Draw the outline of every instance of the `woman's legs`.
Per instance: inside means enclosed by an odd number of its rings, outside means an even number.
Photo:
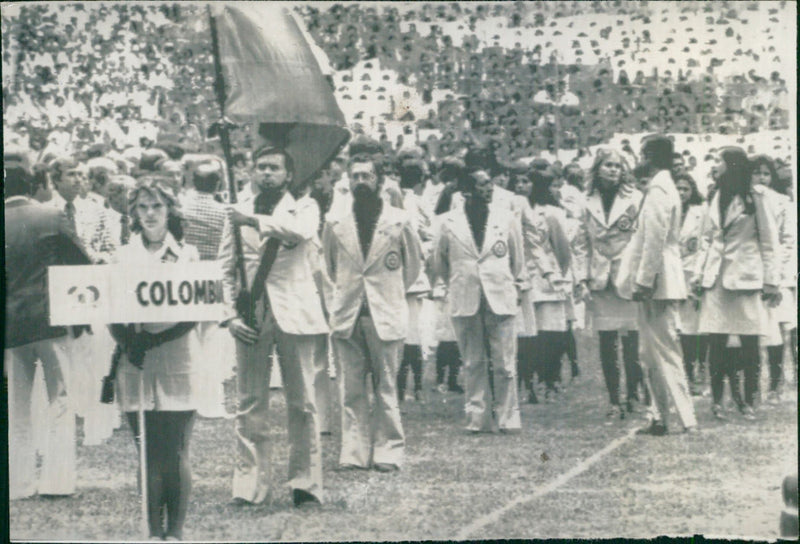
[[[620,371],[618,366],[617,343],[618,331],[599,331],[599,351],[604,379],[612,406],[619,406],[620,401],[619,396],[619,385]]]
[[[517,354],[519,383],[521,390],[528,392],[528,403],[536,403],[537,401],[533,386],[534,364],[534,354],[536,351],[536,337],[518,337],[518,350]]]
[[[191,489],[191,469],[189,457],[189,443],[195,412],[191,411],[161,412],[145,411],[147,479],[148,487],[148,512],[150,535],[163,538],[167,536],[181,538],[188,505],[188,500]],[[128,412],[126,415],[135,437],[138,437],[138,421],[136,412]],[[164,526],[164,519],[165,513],[167,523],[166,532]]]
[[[769,394],[777,394],[782,379],[782,375],[784,354],[784,344],[777,346],[767,346],[767,350],[769,367]]]
[[[566,353],[570,362],[571,372],[571,378],[573,379],[579,376],[580,372],[578,364],[577,344],[573,328],[573,321],[568,321],[568,329],[566,341]]]
[[[759,337],[756,335],[740,335],[741,347],[739,351],[740,357],[740,368],[742,368],[744,376],[744,406],[740,405],[741,408],[748,407],[753,410],[758,393],[760,374]]]
[[[169,451],[170,455],[167,460],[164,477],[165,491],[165,501],[167,516],[167,526],[166,537],[182,538],[182,532],[185,521],[191,488],[190,440],[196,413],[192,411],[183,411],[181,412],[160,412],[163,416],[165,430],[172,436],[170,444],[172,446]]]
[[[644,373],[639,362],[638,349],[638,331],[628,331],[627,334],[622,336],[622,346],[623,356],[626,378],[626,398],[627,408],[629,412],[633,410],[633,400],[639,401],[640,399],[638,390],[640,383],[644,391],[645,403],[649,405],[649,394],[644,379]]]
[[[148,524],[151,537],[164,538],[164,483],[163,478],[165,459],[165,449],[161,442],[163,434],[157,423],[153,418],[154,411],[145,411],[146,453],[145,451],[146,465],[147,500]],[[138,452],[140,446],[139,435],[138,412],[126,412],[126,416],[134,437],[135,444]],[[141,472],[141,467],[138,468],[137,479]],[[139,482],[141,491],[141,479]]]
[[[716,412],[721,409],[724,391],[724,378],[727,373],[727,367],[729,363],[726,345],[727,339],[727,335],[723,334],[711,334],[708,336],[709,348],[709,369],[714,410],[716,415],[722,416]]]

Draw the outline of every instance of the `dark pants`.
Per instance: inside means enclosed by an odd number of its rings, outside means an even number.
[[[544,381],[548,390],[554,391],[556,382],[561,382],[561,359],[567,349],[568,332],[556,331],[539,331],[536,340],[536,355],[539,360],[539,378]]]
[[[461,364],[461,360],[457,342],[453,341],[438,342],[435,356],[436,360],[436,380],[437,384],[443,384],[446,370],[448,377],[447,383],[450,389],[456,388],[459,371]]]
[[[411,367],[414,381],[414,390],[419,392],[422,388],[422,357],[421,346],[405,344],[403,348],[402,360],[397,377],[397,389],[398,397],[401,401],[404,398],[408,368]]]
[[[697,369],[699,369],[705,359],[708,348],[708,335],[681,335],[680,338],[683,355],[683,362],[689,384],[696,383],[695,369],[696,371],[695,363],[698,364]]]
[[[611,404],[620,405],[620,369],[618,363],[617,339],[619,335],[617,331],[599,331],[599,349],[602,368]],[[639,400],[638,389],[640,383],[644,388],[643,372],[638,361],[638,333],[630,330],[627,335],[622,337],[622,354],[625,371],[627,401]]]
[[[147,502],[150,536],[182,538],[182,532],[188,507],[188,501],[191,489],[191,469],[189,455],[189,444],[195,415],[195,411],[145,411],[147,487]],[[128,422],[133,432],[138,451],[139,445],[137,412],[126,412]],[[166,531],[164,525],[164,517],[166,513]]]

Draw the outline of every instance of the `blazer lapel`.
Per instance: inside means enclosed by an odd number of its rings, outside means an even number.
[[[473,256],[477,258],[479,254],[474,238],[465,213],[462,208],[452,214],[452,231],[457,241]]]
[[[607,225],[613,225],[626,211],[632,202],[627,198],[622,197],[618,194],[613,203],[610,211],[608,220]]]
[[[384,204],[384,208],[378,220],[368,252],[366,260],[364,262],[365,267],[369,267],[379,256],[383,254],[386,248],[391,242],[391,238],[389,232],[395,222],[396,222],[388,209],[388,205]]]
[[[352,214],[345,214],[342,218],[334,227],[336,233],[342,242],[342,246],[346,252],[350,255],[353,260],[361,266],[364,264],[364,260],[359,238],[357,232],[354,218]]]
[[[744,212],[744,206],[740,196],[736,195],[733,199],[726,210],[724,227],[726,228],[737,218]],[[719,209],[719,205],[717,205],[717,210]]]
[[[498,239],[502,239],[504,229],[501,226],[499,222],[502,216],[502,212],[499,208],[493,201],[490,205],[489,215],[487,221],[486,230],[484,236],[484,242],[479,255],[479,259],[482,259],[492,251],[494,245]]]
[[[606,226],[611,223],[606,221],[601,199],[598,193],[594,193],[586,199],[586,209],[601,225]]]

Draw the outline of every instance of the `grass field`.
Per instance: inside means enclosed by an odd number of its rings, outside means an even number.
[[[797,469],[797,394],[789,385],[780,406],[762,406],[756,422],[746,422],[734,414],[726,424],[712,419],[708,397],[694,398],[701,432],[694,434],[675,433],[662,438],[633,436],[631,430],[644,424],[641,416],[605,425],[606,400],[594,341],[587,336],[579,337],[582,376],[554,404],[522,405],[523,432],[518,435],[467,435],[462,431],[463,397],[433,392],[427,382],[424,401],[405,402],[406,464],[399,473],[335,472],[338,449],[338,427],[332,437],[323,437],[325,504],[317,510],[294,510],[286,484],[287,447],[283,393],[275,391],[273,418],[275,499],[271,505],[242,507],[229,502],[234,449],[233,421],[198,419],[193,438],[194,489],[184,535],[187,540],[271,541],[414,540],[468,538],[645,537],[659,535],[745,536],[766,539],[778,538],[778,518],[781,507],[780,482],[790,467]],[[128,427],[122,427],[103,446],[79,447],[79,497],[54,499],[36,498],[10,503],[11,538],[23,540],[135,540],[140,538],[135,451]],[[618,438],[621,444],[572,479],[557,479]],[[518,503],[498,514],[491,515],[514,500]]]

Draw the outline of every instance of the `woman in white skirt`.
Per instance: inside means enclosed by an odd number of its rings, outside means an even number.
[[[776,222],[779,242],[780,284],[781,300],[777,307],[768,308],[768,315],[772,323],[776,325],[771,327],[774,334],[761,338],[767,348],[769,372],[769,389],[767,401],[773,403],[779,401],[783,372],[784,347],[787,343],[795,356],[797,319],[797,313],[795,293],[795,283],[797,250],[796,223],[796,208],[791,197],[791,174],[782,180],[779,176],[773,160],[765,155],[759,155],[750,159],[752,166],[752,184],[768,187],[767,202]]]
[[[598,332],[601,363],[611,406],[607,414],[609,420],[624,418],[625,414],[620,405],[620,371],[618,363],[617,340],[621,335],[627,394],[627,411],[633,411],[633,402],[638,399],[639,384],[644,386],[643,373],[638,361],[637,303],[620,297],[612,281],[617,273],[622,253],[629,242],[634,231],[643,194],[634,188],[624,160],[618,152],[599,149],[591,169],[586,202],[581,218],[581,229],[574,244],[575,258],[576,300],[585,300],[594,330]],[[647,403],[647,392],[645,386],[645,403]]]
[[[561,376],[561,360],[567,349],[568,321],[571,314],[569,293],[572,289],[572,275],[569,268],[571,259],[570,245],[566,235],[566,214],[559,204],[557,179],[552,168],[531,170],[532,191],[530,195],[531,219],[523,222],[526,258],[532,253],[529,248],[541,248],[540,259],[528,259],[531,276],[532,294],[536,325],[538,331],[535,342],[535,353],[539,360],[538,369],[539,377],[545,384],[545,402],[554,402]],[[548,266],[542,266],[542,259],[549,261]]]
[[[700,241],[701,255],[692,284],[693,290],[701,297],[698,333],[709,334],[709,357],[713,402],[712,411],[717,419],[726,419],[722,408],[724,377],[728,377],[733,400],[746,419],[755,419],[754,405],[758,391],[759,373],[759,335],[769,334],[769,320],[765,306],[779,302],[778,236],[774,218],[769,210],[763,186],[751,186],[751,166],[744,151],[736,146],[721,150],[713,173],[718,189],[708,209]],[[729,347],[729,338],[733,335],[739,337],[740,347]],[[744,375],[744,399],[741,394],[738,373],[741,369]]]
[[[676,176],[675,181],[676,187],[681,199],[682,207],[680,240],[681,256],[686,284],[690,285],[699,255],[698,247],[703,223],[707,208],[694,180],[690,175],[684,173]],[[707,352],[708,336],[698,334],[699,316],[699,301],[691,296],[680,304],[680,338],[683,354],[684,367],[692,395],[701,395],[699,373]]]
[[[198,340],[195,323],[145,323],[110,326],[121,355],[116,386],[116,396],[128,420],[139,448],[137,411],[144,409],[146,449],[147,506],[150,537],[181,540],[191,486],[191,471],[189,457],[189,443],[198,403],[192,387]],[[132,231],[137,234],[118,252],[117,259],[120,264],[137,265],[199,261],[199,254],[195,247],[181,243],[182,230],[176,209],[177,203],[170,190],[157,182],[145,181],[131,196]]]
[[[517,370],[519,395],[521,399],[527,391],[527,403],[532,404],[538,404],[538,399],[533,382],[534,378],[536,353],[536,337],[537,333],[535,321],[533,301],[530,289],[525,293],[525,300],[521,302],[519,311],[515,318],[517,338]],[[521,215],[529,220],[532,218],[530,201],[533,184],[527,171],[514,173],[511,182],[515,195],[523,199],[520,205]],[[526,267],[531,281],[537,265],[534,255],[540,248],[531,246],[529,239],[525,244]],[[526,221],[523,221],[523,232],[531,226],[525,226]]]

